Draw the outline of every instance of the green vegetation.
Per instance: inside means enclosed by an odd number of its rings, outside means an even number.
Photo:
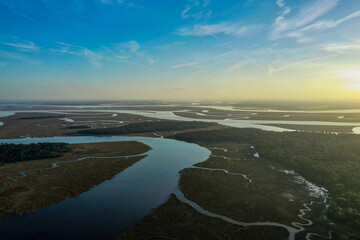
[[[150,150],[150,147],[140,142],[105,142],[101,143],[68,144],[68,146],[71,150],[59,158],[21,162],[7,165],[5,169],[1,169],[0,180],[0,185],[9,182],[6,188],[0,188],[0,218],[16,215],[21,215],[62,201],[68,198],[75,197],[91,189],[95,186],[113,177],[138,161],[139,161],[145,156],[131,157],[125,157],[129,155],[135,155],[144,153]],[[27,171],[32,169],[43,169],[27,172],[27,177],[22,177],[17,174],[20,172]],[[70,161],[91,156],[98,158],[90,158],[72,162]],[[51,167],[54,162],[63,162],[55,168]],[[10,176],[16,177],[19,181],[8,181]],[[116,158],[106,158],[108,157],[118,157]]]
[[[210,240],[227,239],[260,240],[277,240],[288,239],[289,234],[286,229],[280,227],[270,226],[258,226],[244,227],[226,222],[221,219],[207,216],[198,212],[188,205],[178,200],[176,196],[172,194],[169,200],[164,204],[158,208],[151,214],[147,216],[139,223],[134,227],[124,232],[117,237],[116,240],[128,240],[171,239],[184,240],[195,239]]]
[[[325,134],[306,132],[288,132],[282,133],[270,132],[253,129],[222,129],[224,130],[202,131],[176,134],[170,137],[180,140],[205,144],[220,142],[231,142],[254,145],[262,158],[273,163],[278,164],[288,169],[293,169],[307,179],[318,185],[323,186],[328,189],[332,197],[333,201],[327,213],[330,218],[338,223],[342,223],[350,238],[358,239],[360,235],[351,235],[359,231],[360,224],[360,137],[356,135],[344,134],[337,135],[333,134]]]
[[[68,129],[72,130],[77,129],[88,129],[91,127],[84,125],[76,125],[78,126],[74,125],[76,126],[70,126],[63,129]]]
[[[132,123],[124,126],[112,128],[94,129],[77,131],[77,135],[119,135],[123,134],[142,133],[152,132],[173,131],[179,131],[188,129],[203,128],[217,125],[217,123],[210,123],[194,121],[155,121],[151,122],[146,122]]]
[[[339,222],[344,222],[348,225],[347,227],[355,229],[360,229],[360,194],[352,191],[348,191],[335,198],[329,209],[328,214],[331,218]],[[353,233],[352,239],[358,239],[360,235],[354,235]]]
[[[48,119],[59,118],[63,118],[66,116],[62,115],[58,115],[60,116],[45,116],[29,117],[23,117],[19,119],[21,120],[35,120]]]
[[[36,143],[31,144],[0,144],[0,164],[17,162],[31,160],[39,159],[54,158],[62,156],[62,154],[70,151],[70,149],[66,143]]]

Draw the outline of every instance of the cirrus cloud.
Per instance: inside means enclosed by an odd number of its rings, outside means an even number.
[[[238,37],[241,37],[245,35],[249,32],[249,30],[253,28],[252,26],[249,26],[238,24],[226,22],[220,22],[222,23],[203,25],[198,24],[188,27],[182,27],[175,33],[182,36],[195,36],[199,37],[204,36],[208,36],[216,34],[221,34],[230,35]]]
[[[344,87],[352,90],[359,91],[360,91],[360,68],[356,68],[352,69],[348,69],[339,71],[337,71],[337,76],[347,81],[347,83]]]
[[[21,40],[16,38],[16,41],[14,42],[2,42],[2,44],[16,48],[18,51],[25,52],[32,52],[39,51],[40,48],[33,42],[29,41]]]
[[[270,36],[272,40],[284,37],[292,37],[298,37],[301,35],[290,33],[304,27],[312,23],[320,17],[326,14],[336,6],[338,0],[317,0],[300,8],[299,11],[290,17],[287,17],[291,11],[290,7],[285,6],[284,2],[280,1],[278,5],[285,10],[275,19],[273,26],[273,30]]]

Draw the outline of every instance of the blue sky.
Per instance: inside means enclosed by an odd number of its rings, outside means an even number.
[[[301,99],[330,98],[360,98],[360,0],[226,0],[186,0],[180,1],[152,0],[0,0],[0,99],[7,99],[148,99],[194,99],[198,98],[229,99],[240,99],[297,98]]]

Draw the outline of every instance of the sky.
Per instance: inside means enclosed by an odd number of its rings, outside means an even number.
[[[312,100],[317,99],[360,99],[360,0],[150,0],[0,0],[0,99],[145,99],[185,100],[190,99],[229,99],[233,100],[270,99]]]

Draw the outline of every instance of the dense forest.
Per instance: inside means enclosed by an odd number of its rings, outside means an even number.
[[[84,125],[73,125],[75,126],[70,126],[63,129],[68,129],[72,130],[77,129],[88,129],[91,127]]]
[[[345,222],[347,226],[356,229],[360,228],[360,136],[348,134],[339,134],[341,135],[304,132],[286,132],[282,133],[263,131],[255,129],[233,129],[228,129],[208,131],[201,131],[177,134],[170,137],[172,138],[184,141],[202,143],[227,142],[245,143],[255,145],[257,150],[264,159],[276,162],[289,169],[293,169],[307,179],[315,183],[328,189],[332,197],[333,201],[328,211],[328,216],[335,221]]]
[[[59,118],[63,118],[66,116],[62,115],[58,115],[60,116],[45,116],[29,117],[23,117],[19,119],[21,120],[33,120],[48,119]]]
[[[203,128],[217,125],[217,123],[210,123],[195,121],[154,121],[150,122],[146,122],[132,123],[124,126],[111,128],[93,129],[77,131],[76,135],[118,135],[122,134],[141,133],[153,132],[170,131],[179,131],[187,129]]]
[[[11,163],[23,161],[41,159],[50,158],[54,158],[62,156],[62,154],[70,151],[70,149],[66,143],[34,143],[30,144],[0,144],[0,165],[6,163]]]

